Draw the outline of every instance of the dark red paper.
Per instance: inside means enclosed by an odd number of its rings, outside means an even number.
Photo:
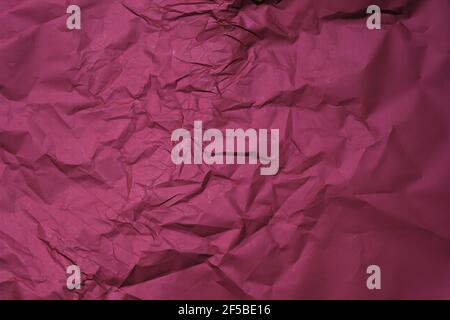
[[[258,6],[251,1],[105,0],[1,0],[0,6],[0,299],[332,299],[339,298],[378,299],[450,299],[450,179],[449,2],[445,0],[342,1],[330,0],[300,0],[266,1]],[[260,165],[175,165],[171,160],[171,132],[179,127],[192,131],[196,119],[206,128],[280,129],[280,169],[275,176],[260,175]],[[382,30],[368,30],[366,8],[373,3],[382,7]],[[66,289],[66,267],[75,264],[82,270],[81,290]],[[76,3],[81,9],[81,30],[67,30],[67,5]],[[380,265],[382,290],[369,290],[366,286],[368,265]]]

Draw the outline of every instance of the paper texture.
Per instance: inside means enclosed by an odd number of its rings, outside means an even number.
[[[88,1],[12,0],[0,3],[0,299],[387,299],[450,298],[450,179],[449,2],[445,0],[344,1],[328,0],[265,1],[258,5],[251,1],[107,0]],[[173,131],[181,127],[193,134],[195,120],[202,122],[203,132],[212,127],[223,133],[228,129],[279,130],[279,168],[275,175],[261,175],[263,156],[256,163],[234,164],[175,164],[171,159]],[[373,3],[381,7],[381,30],[368,30],[366,8]],[[80,266],[81,289],[69,290],[66,286],[68,265]],[[67,29],[68,5],[75,4],[81,9],[80,29]],[[381,289],[368,290],[368,266],[377,265],[381,271]]]

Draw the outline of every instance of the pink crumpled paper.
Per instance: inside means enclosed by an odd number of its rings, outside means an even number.
[[[187,0],[7,0],[0,3],[0,299],[409,299],[428,298],[450,299],[450,62],[450,5],[448,0],[348,0],[291,0],[254,2],[234,0],[199,1]],[[278,128],[280,133],[280,169],[275,176],[260,176],[259,165],[175,165],[171,160],[171,133],[178,128],[192,129],[197,119],[207,128]],[[382,30],[368,30],[366,8],[373,3],[382,7]],[[68,265],[79,265],[83,277],[80,290],[66,289]],[[71,3],[81,7],[81,30],[68,30],[66,9]],[[381,289],[369,290],[366,284],[370,264],[381,268]]]

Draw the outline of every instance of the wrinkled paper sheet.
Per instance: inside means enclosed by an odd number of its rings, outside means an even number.
[[[266,1],[259,6],[251,1],[227,0],[205,1],[153,0],[9,0],[0,2],[0,299],[217,299],[450,298],[450,180],[449,0],[340,1],[332,0],[300,0]],[[171,133],[179,127],[192,131],[195,120],[203,121],[203,128],[279,129],[279,169],[276,175],[260,175],[261,164],[173,164]],[[373,3],[381,6],[381,30],[368,30],[366,8]],[[69,30],[66,25],[68,4],[77,4],[81,9],[81,30]],[[82,284],[79,290],[67,290],[67,266],[80,266]],[[373,264],[381,269],[381,289],[369,290],[367,268]]]

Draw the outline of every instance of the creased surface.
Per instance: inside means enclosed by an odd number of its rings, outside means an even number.
[[[250,1],[106,0],[68,2],[57,0],[0,1],[0,299],[140,299],[255,298],[262,299],[357,298],[450,298],[450,182],[449,0],[408,0],[376,1],[382,9],[382,30],[367,30],[365,9],[375,1],[298,0],[268,1],[258,6]],[[256,165],[174,165],[170,159],[172,130],[192,127],[195,119],[212,128],[280,128],[280,170],[276,176],[261,176]],[[66,29],[66,7],[73,2],[82,9],[82,30]],[[81,267],[82,289],[73,291],[66,289],[66,266],[75,264]],[[366,268],[373,263],[382,268],[382,290],[368,291]]]

